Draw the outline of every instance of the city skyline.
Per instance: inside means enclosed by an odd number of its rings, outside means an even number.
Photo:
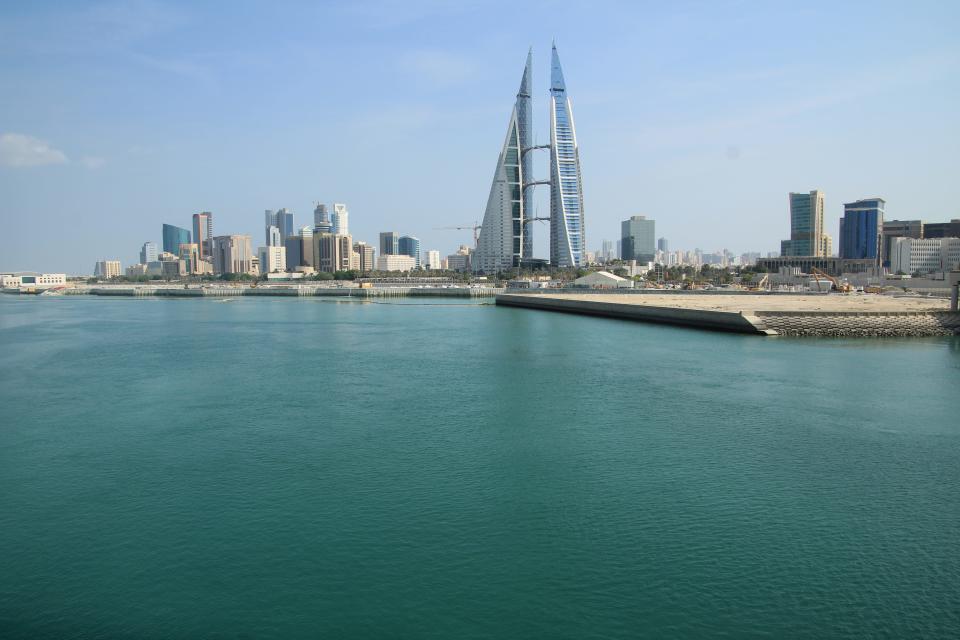
[[[372,241],[382,229],[402,228],[444,254],[470,241],[469,233],[434,229],[480,221],[489,186],[489,161],[503,140],[503,103],[516,93],[515,57],[528,46],[556,37],[576,89],[590,231],[585,249],[594,252],[631,215],[648,215],[674,247],[728,247],[735,251],[774,251],[785,236],[783,193],[819,189],[826,194],[824,229],[836,239],[844,203],[882,195],[889,219],[943,221],[960,216],[955,206],[958,77],[957,7],[918,2],[909,12],[810,3],[801,8],[681,5],[669,8],[602,5],[588,16],[569,8],[522,7],[512,25],[502,26],[490,4],[450,7],[415,3],[400,10],[385,4],[310,6],[292,3],[284,12],[238,13],[180,3],[142,2],[133,4],[4,6],[0,80],[14,89],[0,107],[0,211],[6,230],[0,242],[1,268],[83,273],[105,255],[131,264],[144,241],[160,242],[154,223],[164,221],[189,229],[193,213],[212,211],[219,231],[262,237],[257,215],[282,203],[305,225],[318,198],[350,202],[352,235]],[[782,24],[818,23],[822,45],[806,48],[783,36]],[[254,25],[285,35],[269,46],[246,37]],[[546,227],[534,222],[535,256],[548,256]],[[540,218],[550,211],[546,190],[536,190],[532,213]],[[536,158],[532,174],[541,179],[549,173],[545,158]],[[532,131],[537,144],[550,139],[546,121]],[[405,160],[400,167],[384,148],[404,148]],[[213,41],[199,36],[215,24],[224,26]],[[39,228],[57,230],[51,238],[30,240]],[[321,23],[329,36],[318,45],[314,29]],[[423,191],[423,172],[432,175],[430,196]],[[534,65],[544,64],[545,51],[534,49]],[[887,42],[882,51],[868,45],[878,38]],[[537,94],[532,108],[543,110],[544,98]],[[535,94],[547,85],[534,78]],[[383,107],[384,91],[394,99]]]

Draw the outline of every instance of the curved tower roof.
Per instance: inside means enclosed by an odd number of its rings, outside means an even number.
[[[552,49],[550,130],[551,134],[551,181],[550,264],[557,267],[578,267],[584,264],[585,239],[582,184],[578,147],[571,102],[568,96],[562,70],[555,44]]]

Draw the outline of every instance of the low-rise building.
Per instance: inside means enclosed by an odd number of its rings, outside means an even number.
[[[16,273],[0,274],[0,288],[18,288],[22,286],[34,286],[45,287],[62,285],[66,285],[66,274],[53,274],[29,272],[20,272]]]
[[[574,287],[593,288],[611,289],[626,288],[633,288],[633,281],[616,275],[606,271],[595,271],[575,280]]]
[[[928,273],[938,271],[948,271],[957,267],[960,262],[960,238],[926,238],[922,239],[903,237],[893,239],[891,247],[890,264],[890,271],[894,273],[912,274],[917,272],[922,273]]]
[[[399,254],[380,255],[377,259],[377,271],[399,271],[404,272],[413,270],[416,266],[416,259],[411,256]]]

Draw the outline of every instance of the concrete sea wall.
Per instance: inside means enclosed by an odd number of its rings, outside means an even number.
[[[496,297],[496,305],[519,307],[582,314],[717,330],[722,331],[755,334],[765,333],[750,318],[739,313],[674,308],[666,307],[579,300],[521,294],[501,294]]]
[[[759,335],[861,337],[934,336],[960,335],[960,313],[947,311],[883,311],[873,312],[851,311],[794,311],[790,310],[734,312],[583,300],[522,294],[501,294],[495,299],[498,305],[599,316],[696,328]]]

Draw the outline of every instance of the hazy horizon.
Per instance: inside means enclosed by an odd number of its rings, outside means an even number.
[[[471,232],[434,229],[480,222],[528,47],[534,50],[534,128],[538,141],[546,141],[550,42],[556,40],[574,110],[583,168],[587,249],[618,238],[620,221],[634,214],[653,218],[672,248],[774,252],[789,234],[787,192],[823,189],[827,198],[826,231],[835,238],[843,202],[875,196],[887,199],[887,218],[943,221],[959,217],[960,126],[955,112],[960,99],[960,5],[943,3],[771,6],[761,3],[601,3],[589,10],[563,4],[400,2],[297,4],[140,2],[6,4],[0,8],[0,80],[5,98],[0,104],[0,270],[90,273],[96,260],[117,258],[129,266],[144,241],[159,242],[162,222],[189,228],[193,212],[213,211],[215,234],[249,233],[255,247],[263,244],[263,210],[288,207],[299,225],[311,224],[314,202],[347,203],[353,238],[375,244],[384,229],[420,237],[422,250],[438,249],[443,256],[472,241]],[[535,225],[537,257],[547,256],[547,226]],[[547,212],[547,190],[538,190],[539,216]],[[546,157],[539,156],[535,178],[547,175]]]

